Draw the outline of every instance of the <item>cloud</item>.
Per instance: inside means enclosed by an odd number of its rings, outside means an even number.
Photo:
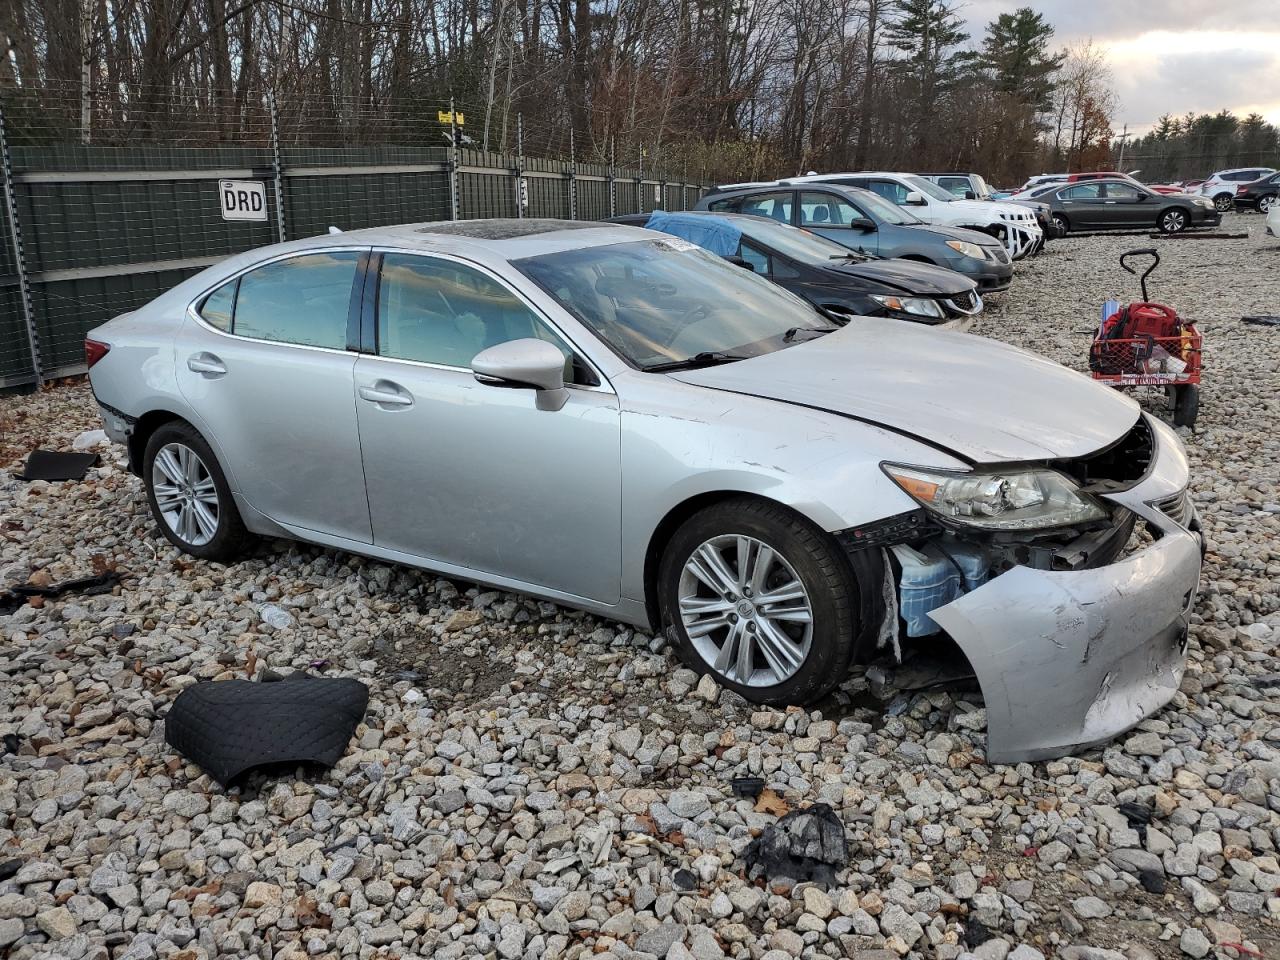
[[[960,9],[976,46],[980,43],[986,24],[1002,13],[1029,5],[1054,25],[1056,46],[1090,40],[1109,52],[1120,107],[1115,118],[1117,127],[1128,122],[1131,132],[1143,133],[1161,114],[1231,110],[1241,116],[1254,110],[1280,125],[1280,19],[1276,15],[1276,0],[1233,0],[1227,12],[1220,0],[1165,0],[1158,4],[1145,0],[1075,0],[971,0]]]

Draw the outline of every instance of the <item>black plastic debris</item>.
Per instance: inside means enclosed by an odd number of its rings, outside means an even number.
[[[310,763],[331,767],[342,757],[368,705],[369,689],[359,681],[347,678],[316,678],[300,672],[276,682],[226,681],[197,683],[182,690],[165,719],[165,741],[225,787],[252,769],[287,764]]]
[[[673,875],[673,882],[677,889],[689,891],[697,888],[698,882],[696,875],[686,869],[677,869]]]
[[[741,798],[757,799],[765,787],[765,779],[754,777],[733,778],[730,785],[734,796]]]
[[[1280,327],[1280,316],[1272,315],[1255,315],[1251,316],[1245,316],[1241,318],[1244,323],[1263,326]]]
[[[16,734],[8,733],[1,738],[3,745],[3,753],[17,755],[20,745],[20,741]]]
[[[975,917],[970,917],[965,922],[962,937],[964,945],[971,950],[993,938],[993,933],[984,923]]]
[[[1138,878],[1140,885],[1148,892],[1155,894],[1163,894],[1166,889],[1166,879],[1163,874],[1153,869],[1145,869],[1139,871]]]
[[[836,872],[844,867],[848,860],[848,845],[843,824],[829,805],[818,803],[802,810],[792,811],[770,826],[747,847],[744,858],[750,880],[764,879],[768,881],[789,880],[794,883],[813,882],[830,887],[836,883]]]
[[[83,480],[88,470],[99,462],[99,455],[90,453],[61,452],[36,449],[29,454],[19,478],[29,481],[36,480],[54,481]]]
[[[6,881],[16,875],[23,865],[22,861],[17,859],[11,859],[6,861],[0,862],[0,882]]]
[[[1146,826],[1150,824],[1154,815],[1154,806],[1129,801],[1119,803],[1117,809],[1126,819],[1130,827],[1135,828]]]
[[[51,599],[69,592],[76,592],[88,596],[109,593],[120,581],[120,574],[111,571],[89,577],[77,578],[46,586],[28,583],[0,592],[0,615],[11,613],[34,596]]]

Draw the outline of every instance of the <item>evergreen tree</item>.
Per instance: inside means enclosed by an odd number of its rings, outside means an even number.
[[[1039,113],[1049,111],[1055,85],[1055,76],[1065,60],[1065,53],[1049,53],[1049,44],[1055,29],[1030,7],[1021,7],[1011,13],[1002,13],[987,26],[979,63],[993,76],[997,91],[1010,95]]]

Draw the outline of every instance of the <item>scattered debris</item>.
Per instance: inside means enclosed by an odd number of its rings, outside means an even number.
[[[1221,240],[1232,240],[1245,239],[1249,238],[1249,233],[1203,232],[1199,233],[1188,231],[1183,231],[1175,234],[1161,233],[1151,233],[1147,236],[1152,239],[1169,240],[1206,240],[1210,239]]]
[[[686,869],[677,869],[673,875],[673,881],[675,886],[679,889],[688,891],[696,889],[698,885],[698,880],[695,874]]]
[[[16,859],[9,860],[0,862],[0,882],[6,881],[16,875],[23,865],[23,861]]]
[[[1251,315],[1242,317],[1242,322],[1248,324],[1273,327],[1280,326],[1280,316],[1272,315]]]
[[[788,880],[794,883],[810,881],[827,886],[835,885],[837,871],[846,865],[848,858],[848,846],[843,824],[829,805],[818,803],[804,809],[791,812],[769,827],[747,847],[744,857],[748,877],[753,880],[764,878],[769,881]]]
[[[971,950],[992,939],[994,935],[982,921],[975,917],[970,917],[965,924],[962,936],[965,946]]]
[[[110,442],[105,430],[99,429],[83,431],[73,440],[72,449],[76,452],[85,452],[101,444]]]
[[[758,794],[754,810],[759,813],[766,813],[783,818],[792,809],[784,798],[771,789],[765,788]]]
[[[236,680],[196,683],[181,691],[165,719],[165,740],[181,754],[197,764],[224,787],[249,770],[269,765],[306,762],[332,767],[344,753],[367,708],[369,692],[365,684],[350,678],[315,678],[299,671],[281,681],[259,682]]]
[[[114,571],[107,571],[93,576],[73,579],[56,584],[50,584],[48,574],[38,570],[26,584],[14,587],[0,593],[0,615],[9,614],[33,598],[52,599],[69,592],[77,592],[87,596],[109,593],[120,581],[120,574]]]
[[[19,737],[13,733],[7,733],[1,739],[4,746],[4,753],[17,755],[20,745]]]
[[[765,779],[756,777],[740,777],[732,780],[730,785],[735,797],[754,799],[759,797],[765,786]]]
[[[89,469],[99,463],[99,455],[91,453],[72,453],[51,451],[36,449],[30,453],[25,463],[22,474],[14,476],[28,481],[37,480],[54,481],[83,480]]]

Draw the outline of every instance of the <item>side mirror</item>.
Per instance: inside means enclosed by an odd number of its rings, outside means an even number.
[[[753,272],[755,271],[754,265],[740,256],[732,255],[724,258],[730,263]]]
[[[849,225],[850,228],[867,232],[875,232],[877,228],[874,221],[865,217],[857,217],[850,220]]]
[[[561,409],[568,400],[568,392],[564,384],[566,360],[561,351],[548,342],[533,338],[524,338],[495,345],[482,351],[473,358],[471,368],[477,381],[486,385],[511,388],[532,388],[536,390],[536,405],[539,410],[555,411]]]
[[[964,191],[964,198],[970,200],[974,200],[978,198],[976,194],[973,190],[969,189]]]
[[[903,205],[926,205],[926,201],[923,195],[916,191],[909,191],[906,195],[903,201]]]

